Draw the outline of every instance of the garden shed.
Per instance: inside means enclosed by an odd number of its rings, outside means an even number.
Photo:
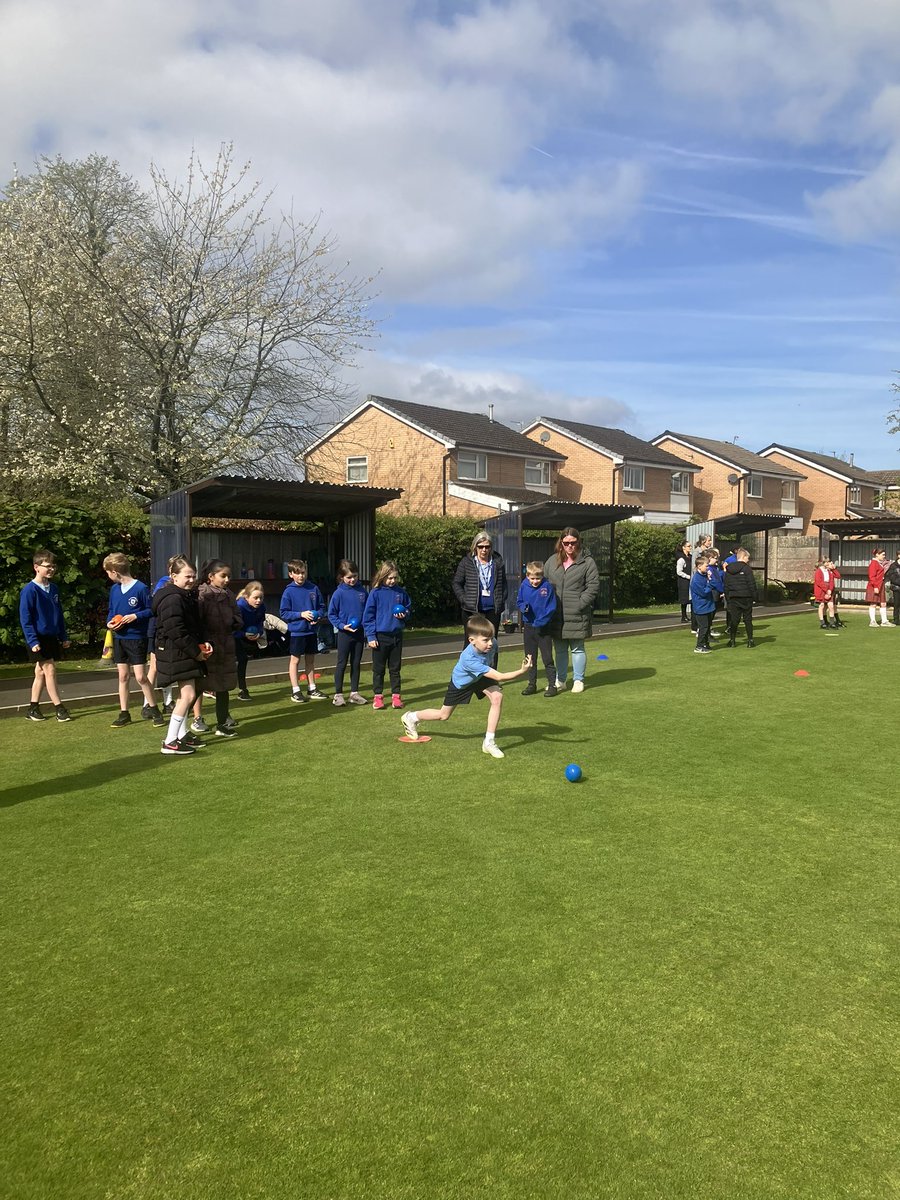
[[[148,505],[151,529],[151,567],[153,580],[165,574],[168,557],[181,552],[197,562],[219,556],[232,566],[235,580],[256,578],[262,581],[267,592],[279,593],[287,577],[286,562],[298,556],[309,563],[310,577],[327,583],[331,591],[337,564],[344,557],[357,560],[363,578],[374,570],[375,510],[402,495],[402,489],[376,488],[359,485],[269,479],[222,475],[195,482]],[[284,527],[300,521],[306,525],[301,531]]]
[[[832,559],[841,575],[841,599],[845,602],[864,602],[869,563],[876,546],[885,550],[889,562],[900,550],[900,515],[889,513],[883,516],[825,519],[812,521],[819,531],[819,557],[826,555]]]

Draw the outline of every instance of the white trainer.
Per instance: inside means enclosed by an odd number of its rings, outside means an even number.
[[[482,747],[483,752],[497,759],[501,759],[505,757],[503,752],[495,742],[490,742],[484,741]]]
[[[555,687],[558,693],[564,691],[566,688],[566,680],[557,680]]]
[[[414,714],[410,712],[406,712],[401,716],[401,721],[408,737],[413,741],[418,740],[418,732],[417,728],[418,722],[414,719]]]
[[[574,693],[582,693],[584,690],[584,680],[574,680],[572,686],[571,691]]]

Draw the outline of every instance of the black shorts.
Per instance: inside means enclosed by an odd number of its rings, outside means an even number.
[[[484,697],[485,692],[489,688],[497,686],[497,682],[482,675],[477,679],[461,688],[456,687],[451,680],[443,701],[444,706],[454,707],[468,704],[473,696],[480,700]]]
[[[145,664],[147,660],[148,640],[144,638],[131,638],[127,639],[114,636],[113,656],[116,664],[141,665]]]
[[[314,654],[317,649],[317,635],[312,633],[293,635],[290,636],[290,656],[298,658],[303,657],[308,654]]]
[[[32,663],[55,660],[60,660],[62,656],[62,647],[60,639],[55,635],[39,634],[39,648],[36,652],[29,646],[29,658]]]

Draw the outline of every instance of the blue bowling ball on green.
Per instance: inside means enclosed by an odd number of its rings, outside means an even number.
[[[571,763],[565,767],[565,776],[568,782],[575,783],[581,781],[583,774],[581,767],[577,764]]]

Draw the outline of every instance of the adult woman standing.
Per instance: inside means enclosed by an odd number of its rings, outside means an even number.
[[[585,639],[592,633],[591,616],[599,590],[599,573],[594,559],[583,550],[579,531],[567,526],[558,539],[554,554],[546,561],[544,569],[545,577],[553,584],[557,595],[557,608],[552,627],[558,692],[564,689],[568,672],[568,661],[571,653],[573,679],[572,692],[583,692],[586,667]]]
[[[681,623],[688,623],[687,607],[690,600],[690,583],[692,571],[692,547],[690,541],[684,541],[676,559],[675,570],[678,593],[678,599],[681,609]]]
[[[469,617],[480,612],[492,622],[495,633],[493,663],[496,668],[498,654],[497,635],[502,614],[507,600],[508,588],[503,560],[499,553],[494,552],[490,535],[482,529],[473,538],[469,551],[459,563],[452,584],[454,593],[461,607],[465,647],[469,642],[464,628]]]

